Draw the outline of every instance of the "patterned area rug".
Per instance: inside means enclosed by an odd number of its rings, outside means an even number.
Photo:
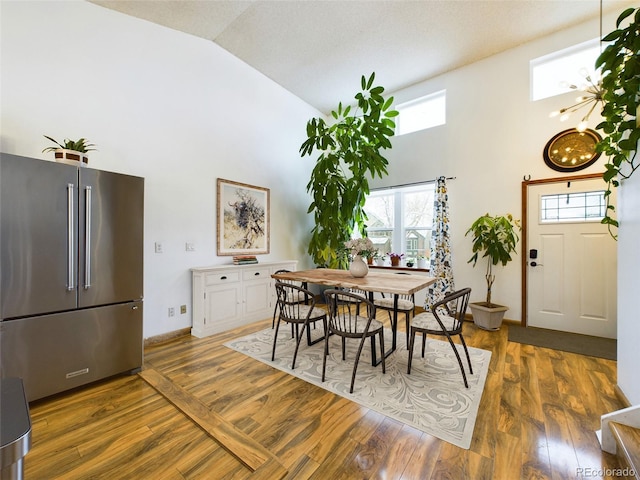
[[[465,388],[456,358],[448,342],[428,339],[425,359],[420,357],[421,337],[416,338],[415,352],[410,376],[406,372],[408,355],[405,345],[404,333],[398,333],[398,349],[386,359],[386,374],[382,374],[381,366],[375,367],[371,366],[371,354],[370,341],[364,347],[358,369],[353,394],[349,393],[353,363],[358,341],[347,341],[347,360],[342,362],[339,336],[330,337],[330,355],[327,360],[326,382],[321,382],[323,341],[308,347],[304,338],[297,356],[295,371],[290,368],[295,345],[289,326],[280,328],[276,350],[276,361],[270,361],[274,331],[270,328],[227,342],[225,346],[362,405],[464,449],[469,449],[492,352],[469,347],[474,374],[467,374],[469,389]],[[391,345],[391,331],[385,329],[385,345]],[[464,351],[460,345],[459,352],[465,363]],[[312,330],[313,335],[321,335],[321,329]]]

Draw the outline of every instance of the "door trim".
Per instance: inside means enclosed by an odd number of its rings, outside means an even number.
[[[602,179],[602,173],[596,173],[592,174],[587,174],[548,178],[533,180],[524,177],[521,186],[522,203],[521,218],[521,283],[522,287],[521,296],[521,326],[526,327],[528,323],[528,306],[527,299],[528,289],[527,278],[528,256],[528,227],[527,223],[528,213],[528,190],[529,186],[536,185],[596,179]]]

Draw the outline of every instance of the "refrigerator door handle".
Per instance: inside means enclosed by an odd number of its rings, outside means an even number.
[[[74,270],[74,225],[74,184],[70,182],[67,186],[67,212],[68,216],[67,219],[68,229],[67,236],[68,250],[67,254],[68,256],[67,287],[66,285],[67,291],[72,291],[75,289]]]
[[[86,186],[85,189],[85,276],[84,289],[89,289],[91,286],[91,214],[92,186]]]

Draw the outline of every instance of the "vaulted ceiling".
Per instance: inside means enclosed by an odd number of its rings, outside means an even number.
[[[162,0],[90,0],[95,4],[212,41],[326,114],[341,101],[348,103],[359,85],[360,76],[375,71],[378,80],[391,92],[428,79],[535,39],[599,17],[601,5],[599,0],[266,0]],[[602,12],[621,12],[633,3],[626,0],[603,0]],[[594,39],[600,30],[594,29]]]

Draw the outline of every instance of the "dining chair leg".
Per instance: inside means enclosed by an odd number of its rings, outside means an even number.
[[[466,388],[469,388],[464,368],[461,358],[457,349],[454,343],[449,335],[446,335],[449,342],[456,356],[461,372],[463,378],[464,384]]]
[[[325,381],[326,363],[329,352],[328,348],[329,342],[329,335],[325,335],[325,354],[323,357],[322,377],[321,380],[323,382]]]
[[[277,312],[278,308],[278,303],[276,302],[274,309],[274,311],[272,321],[272,326],[271,328],[273,329],[275,325]]]
[[[472,366],[471,364],[470,357],[466,343],[461,333],[459,336],[459,337],[463,346],[467,359],[469,367],[469,372],[472,376],[473,374]]]
[[[311,325],[310,323],[308,327],[306,330],[307,338],[307,342],[308,346],[314,345],[318,343],[324,339],[324,335],[312,341],[311,336]],[[326,321],[323,321],[324,333],[325,336],[327,331],[326,326]],[[316,321],[313,322],[313,329],[316,330]]]
[[[411,374],[411,369],[413,353],[414,344],[415,340],[416,332],[412,327],[410,330],[410,337],[408,349],[409,349],[408,354],[407,370],[407,374]]]
[[[425,355],[425,351],[427,335],[425,332],[422,332],[422,357],[423,359]]]
[[[307,322],[306,322],[302,324],[302,330],[300,331],[300,335],[297,336],[296,342],[296,346],[293,357],[292,365],[291,369],[295,369],[295,363],[297,356],[297,355],[301,341],[304,336],[304,331],[308,326]],[[298,326],[296,323],[296,330]]]
[[[278,319],[275,326],[274,338],[272,350],[272,354],[271,361],[274,361],[275,357],[276,345],[278,334],[280,324],[280,320],[278,317]]]
[[[383,329],[381,329],[379,334],[380,336],[380,340],[382,364],[382,374],[386,373],[385,351],[384,348],[384,338]]]
[[[359,346],[356,354],[352,376],[350,389],[350,393],[353,393],[355,378],[360,357],[364,344],[366,337],[363,337],[359,343]],[[384,360],[384,353],[383,355],[383,362]]]
[[[342,343],[342,360],[344,361],[346,358],[346,339],[345,337],[341,337]]]

